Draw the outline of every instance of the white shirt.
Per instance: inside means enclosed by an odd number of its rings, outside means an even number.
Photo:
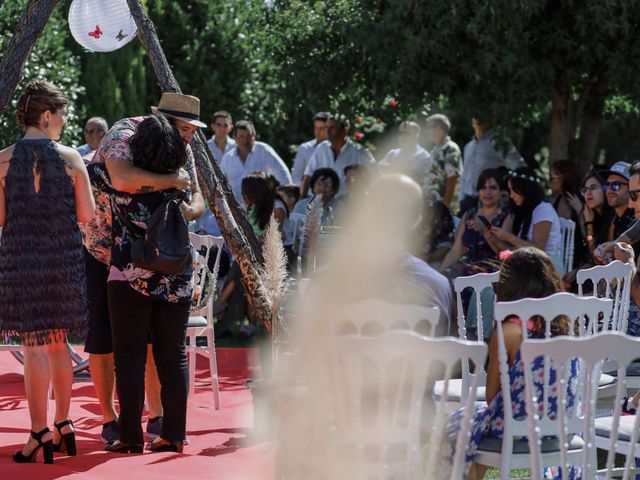
[[[214,157],[219,163],[227,152],[236,147],[236,142],[232,138],[228,137],[225,145],[224,152],[219,148],[215,141],[215,135],[207,142],[208,146]]]
[[[527,235],[527,240],[532,243],[533,239],[533,231],[536,224],[544,221],[551,222],[551,227],[545,248],[545,252],[552,257],[556,256],[561,250],[562,241],[559,217],[551,204],[547,202],[542,202],[536,206],[532,213],[531,223]]]
[[[293,183],[297,185],[301,185],[303,176],[304,176],[307,165],[318,144],[317,140],[313,139],[300,145],[295,157],[291,174]]]
[[[431,156],[427,151],[418,145],[413,149],[408,150],[403,148],[393,149],[387,153],[380,163],[380,167],[386,167],[393,171],[399,170],[399,172],[409,175],[421,185],[425,184],[426,178],[427,167],[431,161]]]
[[[340,188],[338,195],[346,193],[344,169],[347,166],[357,164],[373,164],[375,161],[369,150],[362,146],[355,143],[348,138],[347,141],[340,151],[339,155],[334,160],[334,154],[329,141],[325,141],[318,145],[310,159],[306,169],[303,175],[311,177],[316,170],[322,168],[330,168],[337,172],[340,179]]]
[[[242,193],[242,180],[247,176],[256,172],[263,172],[268,175],[272,175],[282,184],[291,184],[291,178],[289,169],[272,147],[262,142],[255,142],[254,147],[247,157],[245,163],[240,159],[237,148],[233,148],[223,156],[220,167],[227,177],[234,195],[240,204],[244,204]]]

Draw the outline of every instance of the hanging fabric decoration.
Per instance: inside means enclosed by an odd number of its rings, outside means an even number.
[[[137,32],[136,24],[130,13],[126,0],[73,0],[69,12],[68,20],[72,35],[77,42],[89,51],[96,52],[109,52],[117,50],[134,39]]]

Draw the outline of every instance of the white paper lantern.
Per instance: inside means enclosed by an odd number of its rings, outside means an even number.
[[[77,42],[89,51],[98,52],[109,52],[117,50],[131,41],[135,38],[137,31],[136,25],[128,7],[126,0],[73,0],[69,12],[69,24],[72,35]]]

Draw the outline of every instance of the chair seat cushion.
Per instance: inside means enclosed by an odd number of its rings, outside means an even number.
[[[615,384],[616,380],[614,376],[608,374],[602,373],[599,378],[598,387],[603,387]]]
[[[626,373],[627,377],[639,377],[640,375],[640,362],[633,362],[627,366]],[[614,376],[612,377],[617,377],[617,370],[613,370],[615,371],[607,372],[608,375]]]
[[[447,394],[447,402],[461,403],[462,379],[450,379]],[[435,400],[439,400],[444,393],[445,381],[437,381],[434,387],[433,394]],[[476,401],[486,401],[486,386],[480,386],[477,390]]]
[[[500,453],[502,446],[502,439],[490,437],[483,437],[479,444],[477,453],[487,452]],[[542,453],[551,453],[559,451],[559,442],[558,438],[544,438],[542,441]],[[529,454],[529,443],[527,438],[519,440],[514,440],[513,447],[513,453],[518,454]],[[569,444],[569,451],[582,449],[585,445],[583,439],[577,435],[572,435]]]
[[[618,429],[618,439],[622,441],[631,441],[631,435],[634,427],[635,415],[624,415],[620,417],[620,421]],[[613,417],[609,416],[610,417],[600,417],[595,419],[595,426],[596,436],[610,438],[610,434],[613,426]]]
[[[202,316],[190,316],[189,319],[188,324],[188,328],[200,328],[207,327],[208,323],[206,317]]]

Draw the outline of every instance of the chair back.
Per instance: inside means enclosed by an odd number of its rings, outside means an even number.
[[[597,466],[595,440],[595,426],[598,383],[604,361],[613,359],[618,367],[618,381],[609,452],[607,458],[606,479],[611,478],[614,466],[615,448],[618,432],[622,397],[625,391],[624,385],[627,366],[637,357],[640,346],[640,339],[625,336],[617,332],[605,332],[598,335],[579,338],[562,336],[551,339],[530,340],[522,344],[520,351],[524,366],[527,409],[529,445],[535,447],[531,453],[532,469],[531,478],[544,478],[543,467],[562,466],[562,479],[569,478],[569,465],[582,465],[582,478],[595,478]],[[567,397],[567,388],[557,388],[557,382],[547,382],[547,370],[557,372],[556,380],[563,377],[567,385],[578,383],[575,391],[578,401],[572,402]],[[550,455],[544,451],[544,437],[558,437],[556,443],[559,454]],[[545,381],[541,384],[532,372],[534,362],[544,362]],[[566,408],[558,408],[556,416],[549,416],[547,406],[555,395],[558,407],[566,404]],[[640,417],[635,417],[631,446],[637,445]],[[628,471],[634,456],[632,451],[627,458],[624,478],[628,478]],[[584,373],[583,381],[572,373],[577,363]],[[577,449],[575,441],[579,434],[582,438]]]
[[[630,298],[631,282],[633,274],[633,266],[617,260],[607,265],[595,266],[591,268],[579,270],[576,275],[579,296],[584,296],[585,284],[591,283],[593,290],[593,296],[613,299],[613,308],[612,315],[602,322],[598,329],[603,331],[612,330],[626,333],[630,302]]]
[[[296,253],[297,257],[302,255],[304,238],[303,230],[304,224],[306,218],[306,214],[302,213],[295,213],[293,212],[289,214],[288,220],[291,225],[291,230],[294,241],[294,247],[297,243],[298,247]]]
[[[560,217],[561,243],[561,274],[569,273],[573,268],[574,255],[575,235],[575,222],[571,220]]]
[[[326,384],[322,385],[319,392],[309,392],[322,396],[326,403],[321,403],[318,427],[324,434],[330,457],[320,460],[341,478],[368,479],[406,479],[435,478],[435,469],[441,456],[444,442],[444,428],[447,417],[445,408],[446,394],[435,406],[424,403],[432,390],[435,376],[443,376],[447,381],[451,379],[457,365],[461,359],[480,365],[486,360],[487,348],[485,344],[449,338],[428,338],[409,332],[391,332],[372,337],[352,336],[337,337],[326,341],[323,360]],[[461,478],[464,470],[464,441],[468,432],[461,430],[456,442],[463,448],[457,448],[453,478]],[[430,438],[425,472],[420,435],[421,418],[427,418]],[[468,399],[466,417],[470,428],[474,395]],[[434,410],[433,414],[427,413],[430,408]]]
[[[441,314],[439,307],[427,307],[415,305],[409,305],[393,304],[380,299],[372,298],[348,306],[339,310],[335,331],[335,335],[349,335],[355,334],[367,336],[378,335],[393,330],[399,330],[412,331],[423,335],[434,336]]]
[[[197,253],[194,260],[194,299],[191,310],[191,315],[202,315],[206,316],[208,323],[212,326],[213,318],[211,307],[211,301],[217,290],[218,275],[222,251],[225,243],[223,238],[209,235],[200,235],[192,232],[189,234],[191,243]],[[217,251],[214,266],[212,270],[208,267],[211,253],[213,247],[217,247]]]
[[[492,273],[481,273],[470,276],[463,277],[459,277],[454,280],[454,288],[456,295],[458,335],[462,340],[467,340],[467,316],[464,310],[462,299],[463,292],[467,289],[472,289],[473,293],[472,298],[475,298],[476,308],[476,328],[478,341],[484,341],[484,323],[482,303],[482,292],[487,289],[493,290],[493,285],[499,281],[499,272]],[[474,376],[478,376],[479,385],[484,386],[486,383],[486,370],[484,364],[477,366],[472,375],[468,362],[461,363],[463,387],[462,392],[467,392]]]
[[[497,329],[500,382],[504,405],[512,405],[511,388],[508,360],[503,328],[503,320],[513,316],[517,317],[521,320],[522,346],[529,340],[529,333],[527,329],[527,322],[534,317],[541,317],[544,322],[543,338],[551,338],[551,325],[554,319],[560,316],[566,316],[569,321],[569,335],[573,336],[577,330],[579,336],[588,336],[593,330],[593,326],[602,313],[606,319],[611,313],[613,300],[591,297],[582,297],[569,293],[556,293],[546,298],[527,298],[510,302],[497,302],[494,309]],[[527,419],[514,420],[512,408],[504,408],[504,437],[502,445],[502,456],[512,456],[513,438],[527,435]],[[545,382],[549,377],[550,371],[545,367],[544,373]]]

